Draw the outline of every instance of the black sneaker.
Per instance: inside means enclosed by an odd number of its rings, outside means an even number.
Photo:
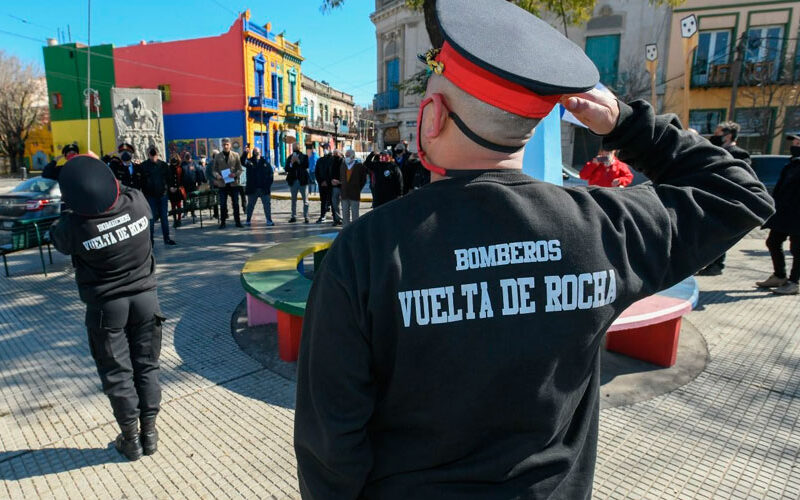
[[[291,217],[288,222],[290,223],[294,223],[298,221],[297,220],[296,217]]]
[[[310,222],[311,221],[307,218],[305,218],[304,221],[305,224],[309,224]]]
[[[226,224],[225,221],[222,221],[219,226],[219,229],[223,229],[226,228]]]
[[[242,223],[240,222],[236,222],[235,225],[235,227],[239,228],[243,228],[244,227]]]
[[[722,275],[723,267],[719,265],[712,264],[696,273],[696,275],[701,276],[717,276]]]
[[[168,239],[164,241],[165,245],[171,246],[176,245],[176,243],[175,241],[171,239]]]
[[[122,433],[118,435],[114,442],[115,449],[127,459],[131,461],[135,461],[139,459],[143,456],[144,451],[140,440],[140,436],[138,432],[131,434],[127,437]]]

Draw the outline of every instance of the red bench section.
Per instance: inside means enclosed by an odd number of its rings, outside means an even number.
[[[698,287],[694,277],[689,277],[675,286],[634,303],[619,316],[608,330],[605,349],[665,367],[673,366],[676,361],[681,319],[695,307],[698,299]]]

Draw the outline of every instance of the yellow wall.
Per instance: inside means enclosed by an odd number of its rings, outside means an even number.
[[[54,149],[56,156],[61,155],[61,149],[66,145],[73,142],[77,142],[81,153],[87,152],[87,127],[86,120],[66,120],[64,121],[55,121],[51,123],[53,143]],[[100,121],[103,143],[103,153],[110,154],[116,150],[116,143],[113,118],[101,118]],[[98,119],[92,119],[91,125],[92,149],[96,154],[101,155],[101,150],[98,135]]]

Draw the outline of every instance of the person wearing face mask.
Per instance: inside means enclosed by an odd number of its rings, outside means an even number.
[[[393,154],[393,159],[402,172],[403,180],[403,195],[407,194],[413,187],[414,167],[409,161],[410,153],[407,149],[404,143],[399,143],[394,147]]]
[[[770,229],[766,242],[772,260],[774,273],[764,281],[755,283],[760,288],[771,288],[774,293],[782,295],[798,295],[800,276],[800,135],[790,134],[786,139],[791,142],[790,149],[791,158],[789,162],[783,169],[772,193],[776,208],[776,213],[764,224],[764,228]],[[790,272],[787,277],[783,245],[788,238],[790,242],[790,251],[793,260]]]
[[[293,151],[286,160],[286,181],[290,188],[291,204],[291,216],[288,222],[293,223],[297,221],[297,194],[300,193],[303,204],[303,211],[304,223],[309,224],[308,184],[310,175],[308,171],[308,157],[302,152],[300,143],[294,143],[292,146]]]
[[[150,228],[151,244],[154,240],[155,222],[160,219],[164,244],[169,246],[177,244],[170,238],[168,212],[168,199],[170,168],[168,164],[160,159],[158,149],[154,146],[150,146],[148,150],[148,159],[141,164],[142,178],[142,190],[151,208],[152,216],[150,222]]]
[[[72,143],[62,147],[62,155],[52,160],[43,168],[41,177],[58,181],[63,163],[59,163],[61,159],[68,161],[80,153],[77,143]]]
[[[589,185],[604,187],[624,187],[630,185],[633,179],[633,175],[629,169],[628,165],[618,159],[615,151],[606,151],[601,149],[592,161],[586,163],[580,173],[581,178],[587,180]]]
[[[359,212],[361,192],[366,182],[367,174],[366,169],[362,163],[355,158],[355,153],[351,148],[345,153],[345,158],[340,170],[341,190],[341,202],[343,226],[347,226],[352,222],[359,218]]]
[[[271,189],[274,179],[274,174],[273,169],[268,160],[261,156],[259,148],[255,147],[252,151],[250,157],[245,164],[246,176],[246,185],[245,189],[248,199],[248,203],[246,211],[246,220],[245,225],[250,227],[252,217],[256,204],[260,199],[264,211],[267,227],[274,226],[271,216]]]
[[[751,164],[751,159],[749,153],[745,150],[737,145],[736,141],[738,137],[740,129],[740,124],[731,121],[719,123],[714,133],[708,140],[714,145],[723,148],[734,158],[743,161],[749,165]],[[725,267],[726,254],[724,253],[696,274],[700,276],[716,276],[721,275]]]
[[[751,161],[750,154],[745,150],[737,145],[737,140],[740,130],[740,126],[737,122],[728,121],[719,124],[716,128],[714,133],[708,140],[715,146],[721,147],[730,153],[733,158],[741,160],[750,165]]]
[[[333,157],[331,153],[329,144],[326,143],[322,145],[323,152],[323,156],[317,160],[314,175],[319,186],[320,206],[320,215],[315,224],[320,224],[326,222],[326,212],[330,209],[332,193],[330,174]]]
[[[391,150],[385,150],[379,153],[374,152],[369,155],[365,162],[365,166],[370,176],[373,199],[373,208],[376,208],[402,196],[403,190],[403,176],[401,171],[394,160]]]
[[[436,0],[432,15],[445,43],[424,55],[430,74],[418,115],[417,151],[424,166],[432,172],[432,184],[369,212],[339,234],[314,277],[305,312],[298,359],[294,443],[302,498],[591,499],[599,436],[601,360],[606,328],[634,302],[681,282],[769,218],[774,212],[770,196],[746,164],[684,129],[675,115],[657,116],[643,99],[628,105],[595,88],[600,74],[583,50],[546,22],[506,0]],[[525,148],[539,123],[560,103],[602,140],[604,150],[619,150],[621,158],[653,181],[630,189],[563,187],[530,178],[522,171]]]
[[[109,165],[118,180],[122,185],[133,188],[138,190],[142,189],[143,176],[141,166],[133,161],[133,156],[135,153],[135,149],[133,145],[128,143],[123,143],[118,146],[118,154],[111,158]]]

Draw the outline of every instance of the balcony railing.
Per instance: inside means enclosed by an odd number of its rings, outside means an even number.
[[[308,106],[300,105],[294,105],[290,104],[286,106],[286,114],[305,116],[309,115],[308,114]]]
[[[692,74],[692,85],[696,87],[718,87],[731,86],[733,82],[733,63],[726,63],[706,66],[694,67]],[[766,83],[784,83],[781,79],[775,65],[775,61],[763,61],[759,62],[746,62],[742,63],[739,85],[756,85]]]
[[[399,90],[391,90],[374,95],[374,109],[377,111],[399,108]]]
[[[269,32],[263,27],[257,25],[248,21],[247,20],[244,29],[247,31],[251,31],[269,40],[269,41],[276,42],[276,37],[273,33]]]
[[[253,97],[249,97],[248,104],[249,108],[261,108],[278,111],[279,105],[277,99],[273,99],[262,96],[255,96]]]

